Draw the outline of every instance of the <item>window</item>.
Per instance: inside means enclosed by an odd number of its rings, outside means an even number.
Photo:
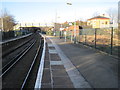
[[[106,24],[108,24],[107,20],[105,23]]]

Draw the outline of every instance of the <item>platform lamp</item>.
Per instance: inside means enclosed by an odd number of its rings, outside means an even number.
[[[75,22],[74,22],[74,43],[76,43],[76,18],[75,18]],[[72,3],[68,2],[67,5],[72,5]],[[72,41],[72,37],[71,37],[71,41]],[[76,17],[76,16],[75,16]]]

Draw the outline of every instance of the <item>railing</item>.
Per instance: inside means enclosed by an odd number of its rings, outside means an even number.
[[[88,45],[97,49],[99,49],[110,54],[114,55],[118,55],[118,46],[119,48],[118,41],[118,31],[117,33],[118,29],[112,28],[106,28],[102,29],[83,29],[81,30],[79,36],[78,34],[79,38],[78,42],[80,42],[84,44]]]
[[[85,45],[87,45],[91,47],[95,48],[110,54],[113,55],[119,56],[118,55],[118,47],[120,47],[118,41],[119,41],[118,36],[119,36],[118,33],[118,28],[114,28],[113,27],[109,28],[104,28],[88,29],[81,29],[78,31],[77,32],[75,39],[74,36],[73,32],[69,31],[66,31],[67,35],[66,33],[67,40],[72,41],[79,43],[81,43]],[[61,32],[64,34],[61,36],[65,37],[64,32]]]
[[[18,37],[24,35],[31,33],[30,32],[26,30],[21,30],[17,31],[12,31],[4,32],[0,31],[0,34],[2,39],[0,41],[1,41],[13,38]]]

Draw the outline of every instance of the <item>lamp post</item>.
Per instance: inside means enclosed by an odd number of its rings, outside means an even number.
[[[67,32],[66,31],[64,32],[65,38],[65,43],[66,41],[66,36]]]
[[[74,26],[74,43],[76,43],[76,21],[75,19]]]
[[[62,36],[62,32],[63,28],[62,29],[62,25],[61,23],[60,34],[60,40]]]
[[[54,36],[56,36],[56,32],[57,26],[57,9],[56,11],[55,18],[54,29]]]
[[[71,34],[71,43],[72,41],[72,30],[70,30]],[[72,23],[69,23],[69,25],[72,25]]]
[[[76,43],[76,16],[75,14],[75,18],[74,27],[74,43]],[[72,5],[72,3],[67,3],[67,5]],[[71,42],[72,40],[72,34],[71,36]]]

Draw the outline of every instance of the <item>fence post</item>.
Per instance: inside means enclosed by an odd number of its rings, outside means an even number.
[[[95,49],[96,47],[96,38],[97,34],[96,36],[97,28],[95,28]]]
[[[87,44],[86,41],[86,33],[85,36],[85,44]]]
[[[113,44],[113,27],[111,27],[111,54],[112,56]]]

